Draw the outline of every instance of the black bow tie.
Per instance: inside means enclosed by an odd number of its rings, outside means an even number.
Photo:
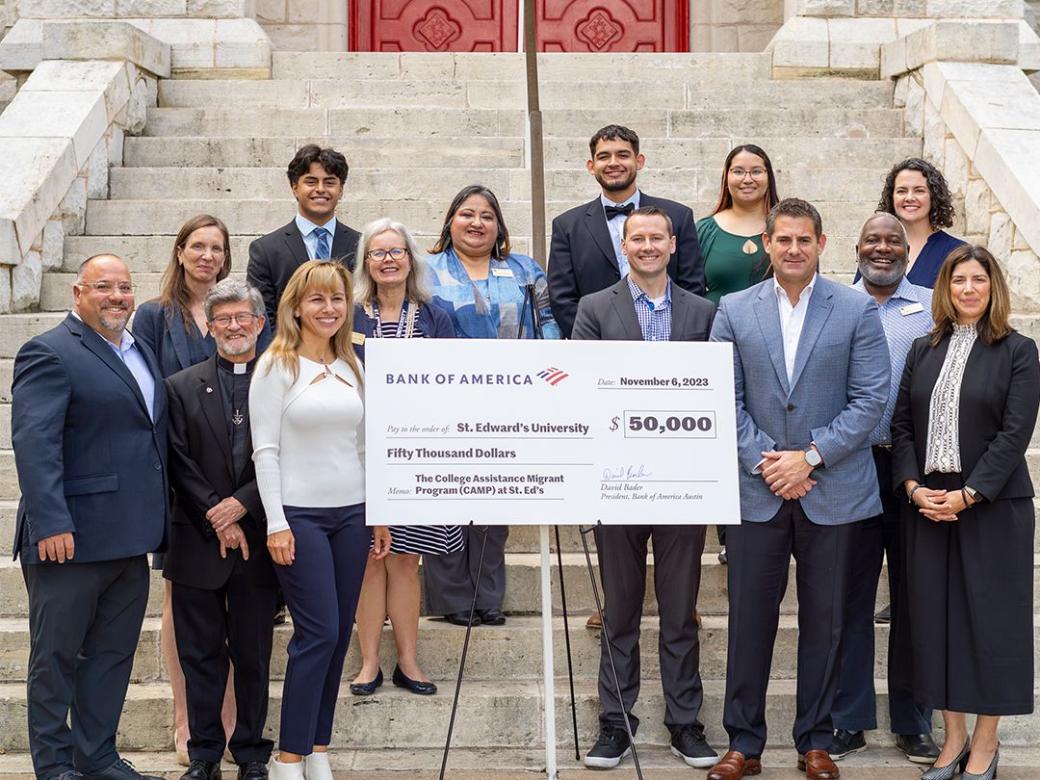
[[[634,203],[629,203],[619,206],[605,206],[606,219],[609,221],[620,215],[628,216],[634,209]]]

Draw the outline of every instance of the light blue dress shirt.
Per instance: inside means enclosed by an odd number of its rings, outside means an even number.
[[[308,254],[308,258],[312,260],[316,257],[318,239],[314,232],[319,227],[324,228],[329,234],[327,240],[329,245],[331,258],[331,250],[335,235],[336,221],[335,215],[325,225],[318,225],[310,221],[301,215],[297,214],[295,218],[295,223],[301,234]]]
[[[879,312],[888,345],[891,364],[891,376],[889,397],[881,421],[868,437],[871,445],[891,445],[891,433],[890,428],[895,405],[908,354],[914,340],[929,333],[933,325],[931,310],[932,290],[914,284],[904,277],[896,291],[889,299],[879,306]],[[851,286],[867,295],[861,279]]]
[[[154,422],[154,406],[155,380],[129,329],[124,329],[120,346],[117,346],[100,334],[97,334],[105,343],[115,353],[128,369],[135,379],[144,399],[150,419]],[[72,315],[83,322],[82,318],[73,310]]]
[[[623,278],[629,273],[629,264],[621,249],[621,244],[623,228],[626,219],[625,215],[618,215],[607,221],[607,226],[611,236],[613,246],[621,277]],[[640,208],[640,193],[637,189],[631,198],[616,204],[601,193],[601,203],[604,207],[609,206],[623,206],[631,203],[635,209]]]

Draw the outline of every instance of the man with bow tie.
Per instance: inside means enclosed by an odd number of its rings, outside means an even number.
[[[601,187],[601,194],[590,202],[567,211],[553,220],[548,269],[549,291],[553,314],[565,337],[570,338],[580,297],[611,287],[628,273],[628,263],[621,250],[622,227],[628,214],[637,207],[658,207],[667,213],[674,227],[677,246],[668,263],[668,276],[682,288],[695,294],[704,294],[704,265],[691,209],[677,202],[648,195],[637,189],[636,177],[645,164],[645,156],[639,152],[639,136],[629,128],[612,124],[597,131],[590,140],[590,157],[585,166]]]
[[[186,682],[190,739],[187,746],[191,764],[181,780],[220,780],[220,759],[227,745],[239,767],[238,780],[264,780],[273,744],[263,733],[267,714],[269,669],[278,584],[266,546],[267,529],[253,464],[248,408],[249,385],[257,356],[257,340],[264,326],[264,301],[258,290],[229,277],[212,288],[204,302],[206,318],[218,352],[210,359],[177,373],[166,380],[169,403],[170,479],[174,494],[171,536],[163,575],[172,582],[172,603],[178,654]],[[235,730],[226,743],[221,711],[229,673],[229,662],[233,664],[237,716]]]

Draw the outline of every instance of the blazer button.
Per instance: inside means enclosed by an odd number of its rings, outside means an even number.
[[[162,469],[162,467],[161,463],[153,463],[153,468],[158,471]]]
[[[787,411],[791,412],[796,410],[796,406],[792,404],[788,404],[787,407]]]

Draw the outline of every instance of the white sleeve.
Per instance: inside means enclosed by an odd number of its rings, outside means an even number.
[[[268,535],[281,531],[287,530],[289,526],[284,514],[281,491],[280,445],[282,416],[285,395],[291,384],[291,377],[279,365],[272,365],[272,361],[262,358],[258,363],[249,393],[249,407],[253,454],[258,491],[266,514]]]
[[[360,373],[358,390],[362,405],[363,411],[362,418],[358,426],[357,435],[357,446],[358,456],[363,469],[366,467],[366,428],[367,420],[366,395],[364,382],[365,376],[364,370],[361,366],[359,360],[358,365]]]

